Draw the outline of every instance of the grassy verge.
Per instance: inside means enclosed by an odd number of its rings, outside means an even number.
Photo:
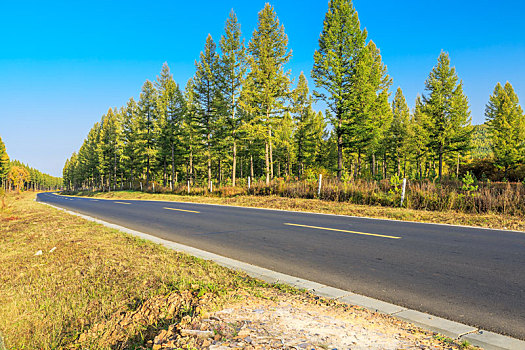
[[[7,208],[0,208],[0,348],[17,349],[159,349],[158,341],[167,329],[171,331],[189,327],[208,317],[208,313],[224,306],[251,300],[307,304],[327,310],[343,310],[351,320],[358,319],[375,333],[377,322],[415,343],[431,344],[436,349],[459,349],[463,347],[453,341],[447,342],[433,337],[430,333],[386,315],[376,314],[360,308],[325,299],[281,285],[269,285],[206,261],[169,250],[163,247],[76,217],[33,201],[34,193],[9,194],[6,199]],[[178,348],[190,349],[205,347],[202,339],[179,336],[176,340]],[[230,339],[216,333],[214,339],[230,342],[237,341],[238,326]],[[138,195],[130,192],[126,198]],[[149,199],[152,195],[140,195]]]
[[[8,349],[40,349],[75,348],[106,349],[137,348],[151,339],[155,331],[186,316],[193,317],[204,310],[234,299],[232,291],[256,292],[257,288],[265,288],[263,284],[212,263],[170,250],[42,205],[33,201],[34,193],[24,193],[19,195],[9,195],[6,199],[7,209],[0,210],[0,331]]]
[[[485,214],[464,213],[455,211],[429,211],[400,208],[360,205],[342,202],[326,201],[315,199],[291,198],[275,196],[237,196],[228,198],[208,196],[185,196],[181,195],[148,193],[133,191],[116,191],[112,192],[78,192],[74,195],[111,199],[133,199],[179,201],[216,204],[246,206],[301,211],[379,218],[434,223],[441,223],[457,225],[464,225],[502,229],[525,231],[525,221],[523,217],[505,215],[493,213]]]

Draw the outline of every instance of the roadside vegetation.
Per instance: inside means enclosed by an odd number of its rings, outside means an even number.
[[[151,200],[178,201],[265,208],[323,213],[387,219],[401,220],[458,225],[465,225],[492,228],[525,231],[525,221],[524,216],[506,215],[493,212],[479,213],[467,213],[453,210],[433,211],[374,205],[364,205],[311,198],[284,197],[272,194],[258,195],[247,195],[244,191],[233,188],[226,189],[209,194],[204,188],[189,195],[185,194],[161,193],[151,193],[136,191],[93,192],[89,191],[65,192],[65,194],[109,199],[125,199],[130,200],[134,199]]]

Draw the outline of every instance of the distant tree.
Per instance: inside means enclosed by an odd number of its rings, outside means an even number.
[[[12,166],[8,174],[8,180],[12,183],[18,193],[22,188],[23,190],[24,184],[25,182],[29,181],[30,177],[29,173],[24,167],[20,166]]]
[[[129,180],[132,184],[135,180],[135,177],[141,175],[143,171],[141,160],[141,154],[142,146],[138,110],[137,104],[133,98],[130,98],[123,112],[122,127],[121,125],[122,133],[122,140],[123,144],[122,153],[122,161]]]
[[[505,177],[507,177],[508,170],[513,169],[519,162],[524,160],[525,144],[525,117],[522,109],[519,103],[518,97],[515,93],[511,84],[508,81],[503,88],[498,82],[490,98],[486,108],[485,113],[487,120],[488,129],[491,137],[491,143],[496,165],[504,170]]]
[[[264,139],[265,145],[265,165],[266,183],[268,184],[273,174],[272,126],[278,118],[282,117],[285,108],[285,103],[289,95],[290,73],[284,69],[291,56],[291,51],[287,51],[288,39],[283,26],[280,22],[272,6],[267,3],[258,15],[258,22],[248,46],[250,71],[245,82],[243,92],[243,108],[255,118],[255,123],[259,124],[266,135]]]
[[[428,152],[429,134],[427,126],[428,124],[428,117],[422,111],[423,106],[420,95],[418,95],[415,102],[415,107],[410,122],[410,126],[408,130],[409,134],[409,148],[413,151],[416,164],[416,172],[419,179],[423,178],[423,167],[424,159]]]
[[[334,123],[337,139],[337,175],[341,179],[343,168],[343,139],[346,121],[350,117],[351,107],[349,103],[354,85],[357,66],[360,56],[364,48],[367,35],[366,30],[361,30],[357,13],[350,0],[330,0],[323,24],[323,29],[319,39],[319,48],[315,51],[312,75],[317,87],[324,90],[314,92],[315,96],[325,101],[335,118]]]
[[[5,182],[7,178],[7,175],[9,171],[9,157],[7,153],[6,148],[4,143],[0,136],[0,187],[5,187]]]
[[[428,115],[429,146],[437,156],[439,161],[439,179],[442,179],[443,160],[445,155],[452,153],[464,153],[469,149],[472,130],[469,106],[467,97],[463,94],[463,83],[459,81],[454,67],[450,67],[450,60],[447,53],[441,52],[437,64],[432,70],[425,83],[425,88],[429,95],[423,95],[423,112]]]
[[[115,187],[116,183],[117,171],[120,160],[120,156],[121,150],[119,149],[120,137],[120,124],[116,115],[110,107],[107,114],[102,117],[100,128],[100,137],[97,145],[98,163],[99,172],[102,177],[101,180],[102,185],[110,190],[112,186]]]

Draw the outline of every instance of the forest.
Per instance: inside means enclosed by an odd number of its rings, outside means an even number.
[[[315,182],[321,174],[326,188],[333,188],[337,195],[318,194],[330,199],[354,201],[358,203],[389,205],[394,203],[400,179],[408,178],[412,192],[431,187],[432,196],[445,196],[445,202],[436,206],[456,208],[450,201],[450,193],[456,192],[473,200],[460,205],[482,212],[485,204],[474,204],[473,194],[487,190],[490,196],[497,196],[506,190],[524,207],[519,198],[524,190],[519,181],[525,181],[525,116],[510,82],[496,85],[492,93],[487,92],[486,123],[472,126],[468,97],[448,54],[442,51],[424,83],[425,89],[416,99],[411,111],[399,86],[392,95],[393,79],[389,75],[378,48],[362,27],[351,0],[330,0],[320,33],[318,49],[313,53],[312,82],[302,73],[294,78],[286,67],[292,57],[285,28],[269,3],[258,14],[258,23],[247,44],[236,16],[232,9],[218,43],[209,34],[195,66],[195,75],[182,86],[175,81],[166,62],[154,82],[147,80],[142,87],[138,100],[131,97],[125,106],[110,108],[90,130],[80,149],[66,161],[63,171],[64,186],[71,190],[89,189],[94,190],[138,189],[152,191],[233,194],[249,190],[259,193],[316,197]],[[326,106],[324,111],[314,110],[317,101]],[[415,207],[429,208],[427,204]]]
[[[44,190],[54,190],[62,188],[63,184],[63,179],[43,173],[38,170],[31,167],[16,160],[10,160],[4,143],[0,136],[0,191],[11,190],[21,191],[22,190],[31,190],[35,191]]]

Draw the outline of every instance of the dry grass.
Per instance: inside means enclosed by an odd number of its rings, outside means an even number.
[[[185,196],[181,195],[149,193],[130,191],[117,191],[115,192],[79,192],[78,195],[112,199],[133,199],[179,201],[202,203],[230,205],[244,206],[323,213],[400,220],[434,223],[441,223],[457,225],[464,225],[502,229],[525,231],[525,221],[522,217],[495,213],[485,213],[481,214],[460,212],[452,210],[444,211],[431,211],[379,206],[360,205],[343,202],[337,202],[325,200],[281,197],[273,195],[263,196],[238,196],[229,198],[201,196]]]
[[[143,344],[156,328],[196,312],[195,305],[199,305],[198,300],[206,295],[208,299],[220,304],[229,291],[250,288],[258,283],[242,274],[236,273],[209,262],[171,251],[160,246],[119,232],[42,205],[33,201],[34,193],[25,193],[18,195],[8,195],[6,202],[8,208],[0,211],[0,330],[8,349],[49,349],[86,347],[76,342],[81,334],[110,323],[111,318],[137,310],[148,301],[165,296],[186,295],[190,294],[189,301],[181,304],[187,306],[181,307],[163,318],[146,319],[127,325],[124,330],[125,334],[90,341],[88,348],[133,348],[134,344]],[[34,255],[41,250],[42,255]]]
[[[210,311],[219,309],[222,305],[243,302],[248,298],[290,301],[294,299],[314,305],[340,305],[335,302],[316,297],[282,285],[269,285],[203,260],[169,250],[157,245],[56,210],[33,201],[34,193],[23,193],[18,195],[11,194],[6,197],[6,207],[0,211],[0,348],[3,339],[9,349],[149,349],[160,330],[179,325],[190,325]],[[429,341],[430,333],[385,315],[377,315],[357,307],[343,306],[355,317],[361,318],[373,326],[378,318],[399,328],[400,332],[408,332],[415,341]],[[174,196],[129,193],[123,192],[103,195],[123,198],[166,199]],[[260,197],[260,205],[285,205],[282,198]],[[254,204],[250,197],[222,200],[235,204]],[[444,341],[438,348],[461,348],[457,343]],[[174,197],[179,200],[211,200],[199,197]],[[191,344],[192,339],[180,340]]]

